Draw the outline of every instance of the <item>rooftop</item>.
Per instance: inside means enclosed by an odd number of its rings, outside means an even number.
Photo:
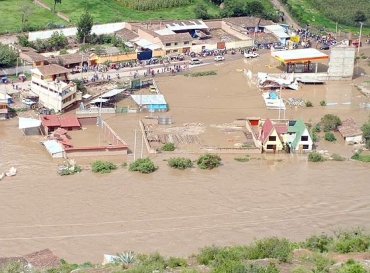
[[[326,60],[330,57],[329,56],[314,48],[309,48],[305,49],[297,49],[293,50],[277,51],[272,51],[271,55],[277,59],[278,60],[285,63],[290,62],[298,62],[309,61]]]
[[[362,135],[362,132],[360,128],[357,124],[355,120],[352,118],[350,118],[342,122],[342,125],[338,126],[338,130],[343,137],[351,137],[355,136]]]
[[[79,121],[78,120],[77,116],[73,115],[41,115],[39,116],[43,126],[50,127],[65,127],[63,128],[72,127],[79,127],[81,126]]]
[[[255,33],[255,35],[251,35],[254,37],[255,44],[267,44],[280,42],[278,38],[274,35],[271,33],[257,32],[259,33]]]
[[[116,35],[120,36],[123,40],[128,41],[129,41],[138,37],[138,34],[126,28],[124,28],[115,32],[116,34]]]
[[[63,65],[67,65],[81,63],[82,59],[85,62],[89,61],[88,60],[88,54],[74,53],[72,54],[66,54],[53,57],[50,57],[49,60],[52,64],[52,62],[57,63],[61,62]]]
[[[262,19],[257,17],[234,17],[230,18],[224,18],[223,21],[227,23],[231,24],[244,28],[252,27],[261,26],[273,25],[274,23],[273,21],[269,20]]]
[[[50,65],[40,66],[36,67],[35,69],[31,69],[32,72],[40,75],[47,76],[55,75],[59,74],[70,73],[70,69],[65,68],[62,66],[55,64],[48,64]]]

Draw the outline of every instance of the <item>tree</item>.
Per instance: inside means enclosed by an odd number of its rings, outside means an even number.
[[[249,15],[263,15],[265,11],[265,9],[262,3],[258,1],[251,1],[253,2],[248,2],[246,5],[246,11],[248,14]]]
[[[54,6],[53,11],[55,14],[56,10],[56,4],[59,3],[61,4],[61,0],[54,0]]]
[[[360,10],[357,10],[354,15],[354,21],[357,23],[366,21],[366,16],[364,12]]]
[[[22,5],[21,6],[19,9],[21,16],[21,20],[22,26],[24,26],[28,20],[28,18],[33,12],[33,7],[30,3],[26,3]]]
[[[214,154],[207,153],[203,155],[202,155],[198,158],[196,162],[199,168],[204,169],[208,169],[210,170],[219,166],[220,166],[221,162],[221,158],[218,155]]]
[[[170,142],[168,142],[164,144],[161,149],[163,151],[173,151],[175,150],[175,146],[174,143]]]
[[[17,55],[10,49],[8,45],[4,45],[0,43],[0,68],[10,67],[15,66],[17,59]]]
[[[362,135],[365,140],[365,144],[368,149],[370,148],[370,118],[367,123],[364,123],[361,127]]]
[[[67,40],[63,32],[54,31],[50,38],[48,40],[53,48],[58,49],[58,48],[62,48],[68,44]]]
[[[320,124],[325,132],[329,131],[334,129],[342,123],[339,117],[335,115],[331,114],[325,114],[321,119]]]
[[[225,1],[223,0],[211,0],[212,3],[216,5],[219,5]]]
[[[98,161],[94,161],[91,165],[92,165],[92,171],[95,173],[109,173],[113,170],[117,169],[117,167],[114,163],[106,161],[96,160]]]
[[[93,19],[91,15],[89,13],[87,9],[85,9],[85,12],[81,15],[80,19],[77,24],[77,37],[80,42],[86,42],[86,38],[89,39],[91,31],[93,24]]]
[[[191,159],[182,157],[179,157],[175,158],[170,158],[168,161],[168,166],[170,166],[172,168],[183,170],[187,168],[191,168],[193,165],[193,161],[192,163]]]
[[[158,169],[150,159],[150,158],[146,157],[148,158],[140,158],[135,161],[131,163],[130,162],[129,169],[131,171],[137,171],[141,173],[151,173]]]
[[[194,9],[195,17],[199,19],[208,19],[209,17],[207,9],[207,6],[202,2],[198,2],[198,3]]]

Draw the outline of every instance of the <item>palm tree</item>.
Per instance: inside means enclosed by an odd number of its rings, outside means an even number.
[[[115,260],[115,262],[119,263],[123,263],[122,264],[123,269],[127,269],[128,268],[135,262],[136,258],[136,256],[134,252],[132,251],[124,251],[126,252],[118,253],[117,252],[117,257]]]

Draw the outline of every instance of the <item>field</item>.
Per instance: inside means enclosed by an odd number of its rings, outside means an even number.
[[[359,33],[359,26],[350,26],[351,20],[356,10],[361,10],[366,11],[370,9],[370,3],[367,1],[354,1],[356,2],[338,0],[324,1],[294,0],[287,0],[288,6],[292,6],[292,10],[289,12],[295,19],[299,21],[301,26],[305,26],[307,24],[314,26],[323,27],[327,30],[335,31],[337,21],[338,23],[338,30],[355,33]],[[368,34],[370,32],[364,25],[363,30],[363,34]],[[351,22],[355,25],[354,21]]]
[[[86,6],[93,17],[95,23],[104,23],[122,21],[141,21],[155,19],[190,19],[195,18],[194,9],[198,2],[203,0],[194,0],[193,3],[186,6],[164,9],[153,11],[138,11],[129,9],[123,6],[114,0],[107,0],[103,1],[99,0],[79,1],[69,0],[63,0],[61,4],[57,4],[56,11],[60,11],[66,15],[71,19],[70,23],[63,20],[51,12],[31,3],[33,2],[29,0],[11,1],[13,0],[0,0],[3,6],[0,12],[0,18],[4,18],[8,19],[0,22],[0,34],[8,33],[19,32],[21,28],[21,20],[20,7],[28,3],[33,7],[33,13],[29,18],[28,22],[34,29],[44,29],[49,22],[66,25],[75,25]],[[218,17],[219,13],[219,7],[212,4],[208,1],[203,1],[207,6],[207,11],[211,17]],[[262,2],[267,10],[271,10],[272,6],[269,0],[263,0]],[[51,7],[54,5],[54,0],[43,0],[43,2]]]

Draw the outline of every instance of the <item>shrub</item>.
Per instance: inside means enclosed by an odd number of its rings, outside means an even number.
[[[326,104],[325,100],[321,100],[320,103],[321,106],[326,106]]]
[[[340,230],[335,232],[336,238],[335,242],[334,243],[333,250],[340,253],[359,252],[365,252],[369,250],[370,246],[370,235],[366,233],[365,233],[364,229],[360,228],[356,228],[352,229],[348,229]]]
[[[335,273],[366,273],[368,272],[360,262],[357,262],[352,259],[350,259],[344,263],[341,264],[341,267],[335,270]]]
[[[249,155],[245,155],[247,156],[234,158],[235,161],[242,162],[248,162],[250,159]]]
[[[314,235],[307,238],[304,244],[304,247],[310,250],[315,251],[323,252],[327,252],[329,251],[329,247],[333,242],[333,237],[329,236],[326,234],[322,234],[320,235]]]
[[[91,165],[92,165],[92,171],[96,173],[109,173],[113,170],[117,169],[117,167],[114,163],[106,161],[96,160],[98,161],[94,161]]]
[[[200,72],[188,73],[184,74],[184,76],[189,77],[187,76],[194,77],[206,76],[211,75],[217,75],[217,72],[213,70],[209,71],[204,71]]]
[[[183,258],[175,257],[170,257],[167,262],[168,266],[172,268],[181,267],[185,267],[187,265],[187,261]]]
[[[326,140],[330,142],[332,142],[336,141],[336,139],[333,133],[329,132],[326,132],[324,138]]]
[[[131,171],[137,171],[141,173],[151,173],[158,169],[157,168],[151,160],[147,157],[148,158],[138,159],[131,163],[130,162],[129,169]]]
[[[336,128],[336,127],[342,123],[339,117],[335,115],[331,114],[325,114],[321,119],[320,124],[324,131],[327,132]]]
[[[312,273],[313,271],[302,265],[299,265],[295,267],[291,270],[291,273]]]
[[[363,155],[358,152],[357,152],[350,158],[352,159],[364,162],[370,162],[370,157],[369,153],[368,155]]]
[[[208,169],[210,170],[219,166],[220,166],[221,162],[221,158],[217,155],[215,154],[211,154],[207,153],[203,155],[202,155],[197,159],[196,163],[200,169]]]
[[[308,161],[313,162],[323,162],[324,160],[324,158],[322,154],[316,152],[313,152],[309,153],[308,157]]]
[[[175,150],[175,146],[174,143],[169,142],[165,143],[162,147],[161,150],[166,151],[173,151]]]
[[[310,256],[310,260],[314,263],[315,267],[312,271],[313,272],[318,272],[322,273],[326,272],[329,273],[329,271],[330,267],[334,264],[334,260],[327,256],[320,253],[313,253],[311,257]]]
[[[293,252],[293,248],[291,242],[285,238],[281,239],[276,237],[270,237],[272,238],[267,238],[256,241],[255,243],[247,247],[247,259],[258,259],[273,258],[277,259],[281,262],[289,262],[292,258]]]
[[[331,159],[334,161],[345,161],[346,159],[346,158],[341,156],[341,155],[334,153],[331,155]]]
[[[313,107],[313,103],[311,101],[307,100],[305,103],[306,107]]]
[[[179,157],[175,158],[170,158],[168,161],[168,165],[172,168],[183,170],[187,168],[189,168],[193,167],[193,163],[190,159],[182,157]]]
[[[215,259],[216,255],[220,252],[220,248],[216,246],[212,245],[214,246],[207,246],[203,248],[202,247],[196,257],[198,263],[204,265],[208,265]]]

